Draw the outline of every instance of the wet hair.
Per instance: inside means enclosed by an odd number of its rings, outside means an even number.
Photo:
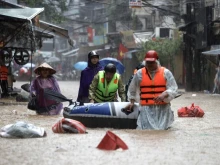
[[[104,67],[104,71],[107,72],[112,73],[116,73],[116,66],[114,64],[110,63],[108,64]]]

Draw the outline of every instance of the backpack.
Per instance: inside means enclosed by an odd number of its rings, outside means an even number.
[[[203,117],[204,115],[204,111],[198,106],[194,105],[194,103],[192,103],[192,105],[187,107],[183,107],[179,109],[178,110],[178,117]]]

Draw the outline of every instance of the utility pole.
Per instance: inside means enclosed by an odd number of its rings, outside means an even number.
[[[211,6],[207,7],[205,4],[205,0],[202,0],[198,1],[194,0],[189,2],[191,3],[187,3],[186,7],[187,7],[186,11],[187,11],[185,18],[185,22],[189,25],[186,28],[184,36],[185,48],[184,56],[184,60],[186,75],[185,87],[186,91],[200,91],[202,88],[202,80],[203,82],[202,73],[202,69],[203,65],[201,56],[201,52],[208,47],[210,43],[208,39],[209,38],[207,35],[210,23],[209,17],[211,17],[210,12],[212,11],[212,7]]]
[[[187,12],[185,20],[185,22],[189,24],[187,28],[186,29],[186,34],[184,34],[185,50],[184,55],[185,73],[186,74],[185,81],[185,90],[187,91],[191,91],[193,87],[192,84],[193,82],[192,77],[193,77],[192,73],[192,69],[193,53],[193,44],[195,41],[195,37],[192,32],[194,24],[194,4],[192,3],[188,3],[186,6],[186,10]]]

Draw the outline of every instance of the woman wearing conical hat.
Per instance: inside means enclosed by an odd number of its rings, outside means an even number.
[[[60,89],[58,83],[54,77],[53,76],[56,72],[51,66],[46,63],[43,63],[34,70],[35,74],[39,75],[32,81],[30,89],[30,92],[33,97],[34,94],[37,98],[37,108],[36,112],[37,114],[46,115],[59,115],[63,107],[63,104],[54,100],[50,100],[44,97],[44,89],[47,88],[60,93]]]

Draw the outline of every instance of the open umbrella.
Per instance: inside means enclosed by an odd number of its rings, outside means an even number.
[[[217,66],[219,65],[220,61],[220,49],[214,49],[216,50],[205,51],[201,53],[204,55],[206,55],[206,58],[211,62]]]
[[[24,83],[26,84],[21,85],[21,88],[25,91],[29,93],[30,93],[30,84],[28,83]]]
[[[84,70],[88,65],[88,63],[84,61],[80,61],[78,62],[73,65],[75,69],[80,70]]]
[[[71,104],[69,105],[73,104],[73,103],[72,99],[69,99],[65,97],[65,96],[60,93],[59,93],[48,88],[45,88],[44,91],[44,97],[50,100],[54,100],[58,102],[63,102],[67,101]]]
[[[119,74],[123,74],[125,69],[124,65],[118,60],[114,58],[108,57],[106,58],[104,58],[99,61],[102,66],[105,67],[107,64],[112,63],[116,66],[117,70],[119,73]]]

